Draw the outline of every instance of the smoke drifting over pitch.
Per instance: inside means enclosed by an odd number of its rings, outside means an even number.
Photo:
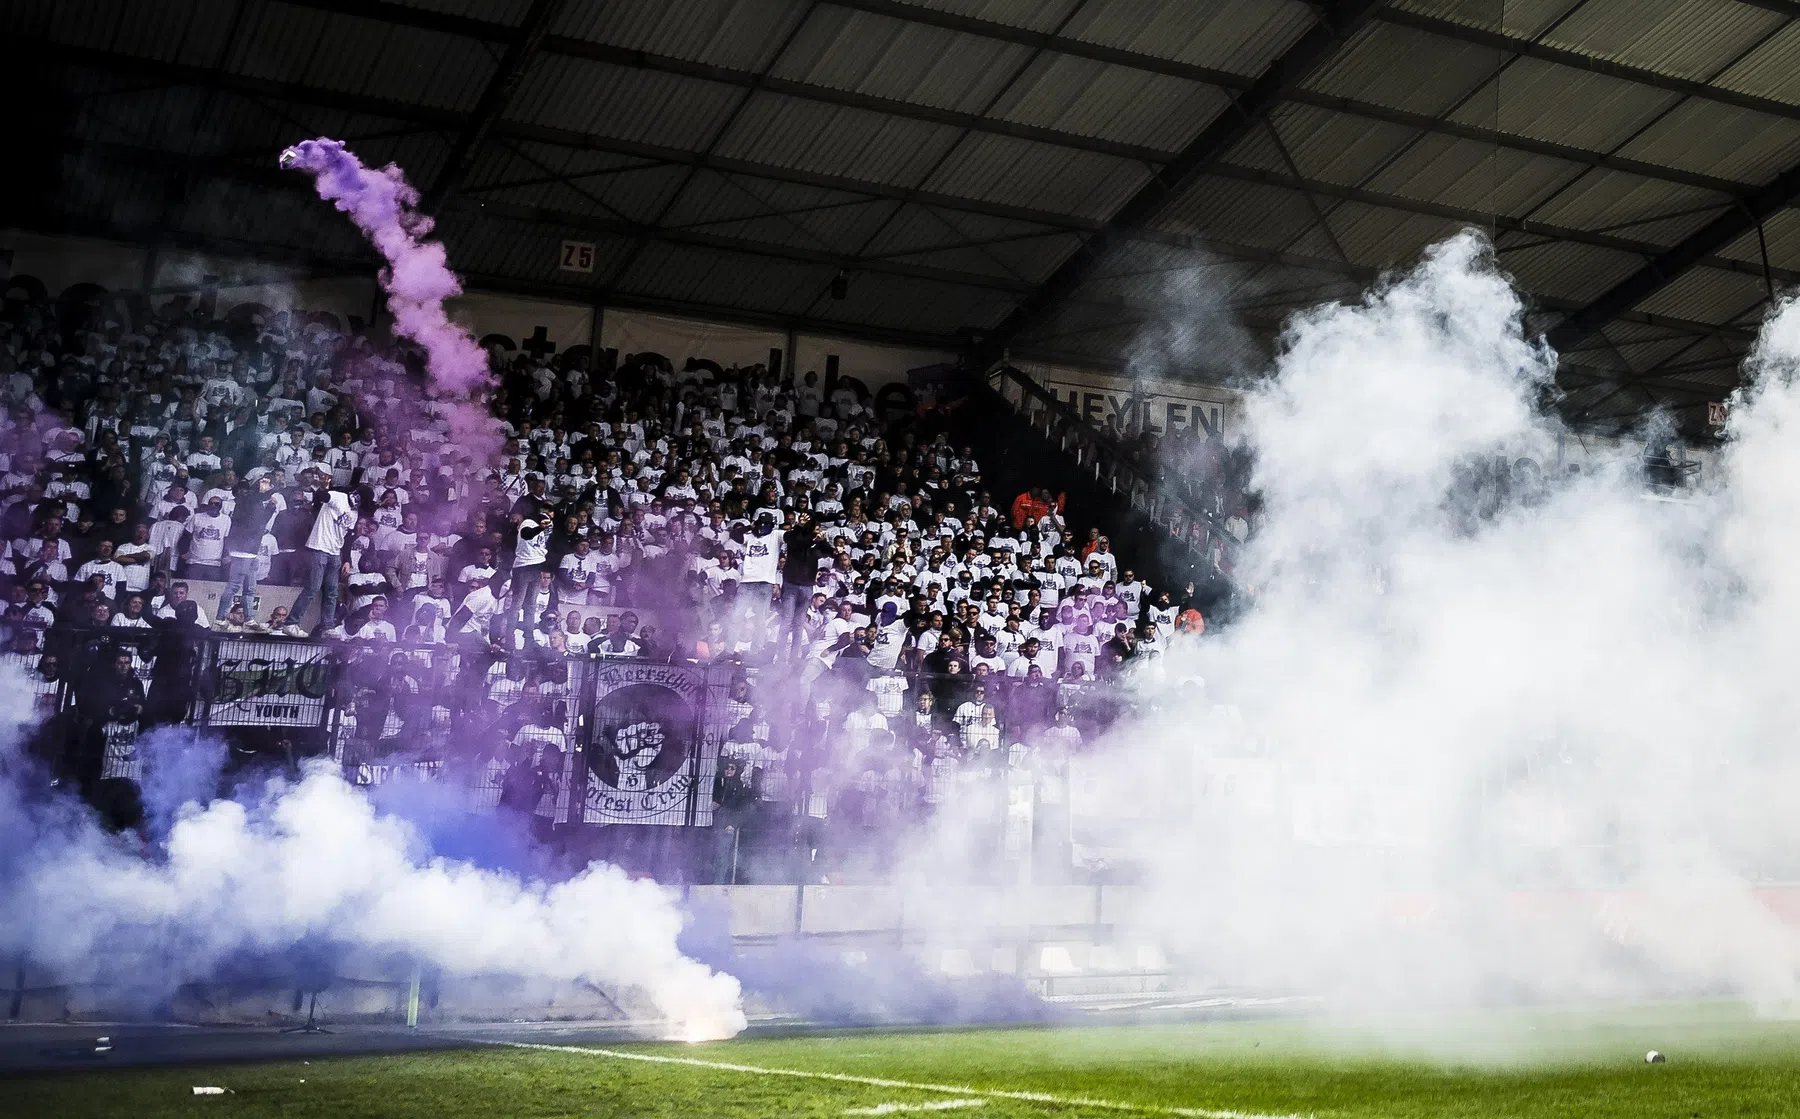
[[[69,801],[32,795],[37,776],[16,751],[26,710],[0,711],[0,857],[0,953],[49,969],[63,982],[139,991],[147,1005],[159,1003],[184,983],[217,979],[236,967],[305,951],[400,953],[453,975],[587,982],[598,985],[639,1016],[664,1019],[672,1036],[697,1039],[731,1036],[745,1026],[736,981],[682,955],[675,943],[685,920],[671,891],[598,863],[565,882],[545,883],[434,856],[408,820],[380,812],[326,762],[313,762],[296,784],[274,781],[239,800],[189,801],[156,848],[140,851],[103,832],[86,812]],[[13,702],[29,693],[23,681],[8,679],[3,693]],[[173,749],[173,742],[150,742],[148,750]]]
[[[1800,692],[1791,681],[1800,626],[1800,304],[1785,302],[1766,328],[1714,490],[1693,505],[1646,500],[1635,462],[1513,494],[1472,517],[1459,468],[1481,455],[1554,461],[1555,424],[1533,406],[1556,361],[1522,334],[1520,302],[1473,231],[1431,248],[1415,272],[1386,282],[1359,304],[1324,306],[1294,318],[1270,379],[1246,401],[1246,427],[1269,517],[1239,577],[1257,590],[1255,607],[1237,627],[1171,657],[1163,680],[1139,685],[1170,700],[1171,714],[1112,744],[1116,783],[1146,796],[1145,774],[1181,774],[1136,853],[1154,868],[1139,921],[1195,971],[1229,983],[1325,994],[1338,1014],[1383,1007],[1722,993],[1781,1008],[1795,1004],[1800,945],[1754,888],[1800,870]],[[1203,677],[1205,701],[1177,701],[1175,680]]]

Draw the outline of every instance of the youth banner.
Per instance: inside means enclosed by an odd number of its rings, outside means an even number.
[[[589,824],[709,825],[711,821],[711,790],[723,729],[710,696],[707,672],[701,668],[650,663],[601,661],[590,666],[595,676],[593,722],[586,754],[587,768],[583,818]]]
[[[227,640],[218,642],[206,715],[208,725],[235,725],[321,727],[325,720],[326,703],[337,661],[328,647],[296,642],[244,640]]]

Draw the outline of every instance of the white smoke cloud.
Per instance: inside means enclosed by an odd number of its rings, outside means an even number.
[[[1141,837],[1140,854],[1154,865],[1149,923],[1194,966],[1223,979],[1327,993],[1338,1007],[1725,991],[1775,1006],[1794,1000],[1800,957],[1794,932],[1751,892],[1756,879],[1794,866],[1794,693],[1786,669],[1800,617],[1800,578],[1793,565],[1799,396],[1785,373],[1800,356],[1800,310],[1790,303],[1766,330],[1758,366],[1771,373],[1740,412],[1722,486],[1695,506],[1648,501],[1630,470],[1585,477],[1472,527],[1448,508],[1458,466],[1474,456],[1552,457],[1555,423],[1532,406],[1555,361],[1523,336],[1520,304],[1476,233],[1432,247],[1419,267],[1354,304],[1322,307],[1293,320],[1269,382],[1248,399],[1244,415],[1269,522],[1246,561],[1258,607],[1233,630],[1184,653],[1168,675],[1200,674],[1213,701],[1236,707],[1249,734],[1195,729],[1191,713],[1137,730],[1136,744],[1193,763],[1197,790],[1220,756],[1249,757],[1277,794],[1270,806],[1199,797],[1185,828]]]
[[[1477,521],[1457,510],[1459,468],[1478,456],[1554,462],[1557,421],[1535,406],[1556,359],[1524,335],[1521,304],[1476,232],[1430,248],[1419,266],[1351,304],[1318,307],[1293,319],[1268,377],[1246,400],[1244,424],[1268,518],[1239,575],[1257,590],[1255,608],[1231,629],[1175,651],[1136,684],[1161,714],[1116,731],[1080,773],[1085,801],[1138,808],[1121,842],[1147,873],[1118,942],[1162,944],[1180,969],[1230,987],[1322,995],[1341,1016],[1510,1002],[1729,993],[1771,1009],[1796,1005],[1800,942],[1757,892],[1768,879],[1800,870],[1800,762],[1794,749],[1800,694],[1790,679],[1800,606],[1800,304],[1788,302],[1766,328],[1754,367],[1762,380],[1738,407],[1720,479],[1693,504],[1646,500],[1635,462],[1566,479]],[[908,868],[947,904],[936,925],[952,930],[984,893],[944,882],[965,820],[949,821]]]
[[[684,919],[673,893],[649,881],[633,881],[619,868],[597,863],[572,879],[550,885],[431,856],[410,823],[380,813],[327,762],[312,763],[297,783],[272,782],[256,805],[223,800],[185,808],[160,851],[133,851],[77,813],[28,808],[16,756],[0,767],[0,807],[8,819],[6,856],[0,860],[0,954],[17,953],[69,982],[123,980],[170,990],[183,981],[211,979],[234,956],[281,953],[299,944],[318,943],[404,953],[452,974],[590,982],[666,1020],[671,1035],[693,1039],[732,1036],[745,1026],[737,981],[683,956],[675,944]],[[0,681],[0,695],[28,695],[17,680]]]

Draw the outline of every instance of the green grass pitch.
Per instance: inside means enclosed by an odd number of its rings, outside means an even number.
[[[1316,1116],[1320,1119],[1744,1119],[1800,1116],[1800,1022],[1760,1021],[1737,1007],[1693,1006],[1605,1013],[1518,1012],[1442,1021],[1397,1020],[1381,1028],[1330,1029],[1295,1021],[1222,1022],[1150,1026],[867,1033],[741,1040],[700,1045],[571,1046],[597,1053],[493,1046],[426,1054],[44,1075],[0,1083],[0,1114],[23,1117],[243,1117],[430,1119],[545,1117],[815,1117],[857,1115],[1012,1117],[1170,1115]],[[191,1086],[228,1086],[228,1096],[195,1098]],[[1642,1056],[1651,1047],[1669,1054],[1668,1064],[1646,1066]]]

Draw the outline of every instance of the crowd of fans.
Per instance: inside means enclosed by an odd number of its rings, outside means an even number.
[[[963,750],[1002,744],[984,728],[1012,723],[1007,736],[1080,737],[1065,693],[1157,656],[1178,631],[1203,628],[1189,588],[1150,587],[1098,532],[1070,535],[1061,499],[1044,490],[992,494],[977,454],[932,413],[877,413],[855,383],[691,361],[681,370],[654,354],[629,357],[616,368],[492,348],[495,387],[485,400],[505,438],[502,454],[482,462],[451,436],[451,404],[425,388],[420,354],[327,316],[245,309],[217,318],[193,299],[106,301],[76,310],[22,298],[12,289],[0,313],[0,387],[6,404],[0,515],[10,653],[33,657],[44,680],[68,662],[57,633],[144,629],[335,641],[389,664],[393,650],[451,650],[481,674],[525,684],[554,678],[568,657],[628,657],[742,665],[762,689],[778,678],[855,747],[908,718]],[[197,586],[223,584],[214,617],[197,601]],[[299,588],[288,608],[267,602],[275,585]],[[130,642],[140,675],[150,675],[143,642]],[[754,749],[769,750],[766,719]]]

